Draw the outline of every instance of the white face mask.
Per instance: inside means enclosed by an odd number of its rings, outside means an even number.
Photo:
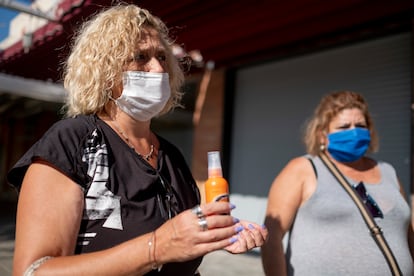
[[[123,90],[121,96],[114,100],[118,107],[137,121],[148,121],[159,114],[164,107],[170,97],[171,93],[169,82],[169,77],[168,73],[154,73],[138,71],[127,71],[123,73]]]

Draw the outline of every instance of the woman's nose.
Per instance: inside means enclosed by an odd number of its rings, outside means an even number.
[[[146,66],[147,72],[162,73],[165,71],[163,65],[159,59],[155,57],[153,57],[147,62]]]

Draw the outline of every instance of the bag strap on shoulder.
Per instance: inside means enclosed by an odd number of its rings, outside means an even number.
[[[319,156],[323,163],[338,181],[355,203],[360,211],[361,214],[368,227],[371,234],[374,239],[382,252],[389,266],[393,276],[398,276],[402,275],[401,271],[395,258],[390,248],[383,235],[383,231],[376,223],[372,216],[368,211],[366,207],[361,198],[355,191],[335,165],[328,157],[324,152],[320,152]]]

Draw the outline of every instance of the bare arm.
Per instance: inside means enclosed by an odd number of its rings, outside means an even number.
[[[83,195],[80,187],[58,171],[49,166],[44,163],[34,163],[29,168],[24,178],[19,197],[16,222],[16,238],[14,258],[14,275],[22,275],[28,266],[36,260],[47,255],[50,256],[65,256],[73,254],[75,246],[77,231],[79,228],[83,206]]]
[[[414,263],[414,233],[412,223],[411,223],[408,228],[408,234],[407,232],[408,238],[408,242],[411,255],[411,257]]]
[[[414,231],[413,229],[414,225],[413,217],[413,213],[411,213],[411,222],[408,227],[407,234],[407,239],[411,255],[411,257],[414,263]],[[398,180],[400,188],[400,192],[404,199],[406,199],[406,194],[402,185],[399,179]],[[411,208],[410,208],[411,210],[413,209]],[[410,207],[412,207],[411,205]]]
[[[286,264],[283,245],[283,237],[290,228],[296,213],[301,204],[308,199],[313,192],[316,186],[316,179],[314,175],[313,169],[309,161],[306,158],[300,157],[290,161],[275,179],[269,191],[265,223],[269,231],[269,235],[268,239],[262,247],[262,263],[266,275],[286,275]]]
[[[30,166],[24,179],[19,199],[16,226],[16,242],[14,260],[14,275],[22,275],[29,265],[35,261],[45,256],[60,257],[51,259],[46,262],[36,271],[36,275],[57,275],[61,274],[70,275],[78,275],[86,273],[90,275],[101,274],[114,275],[118,273],[120,275],[134,272],[143,273],[151,270],[151,263],[146,254],[140,254],[139,250],[146,248],[149,235],[138,238],[132,243],[127,243],[111,249],[96,253],[75,256],[73,255],[83,211],[83,193],[80,187],[59,171],[44,163],[35,163]]]
[[[106,250],[74,256],[75,247],[83,210],[83,193],[78,185],[63,174],[46,163],[39,162],[31,165],[28,170],[24,179],[19,199],[16,226],[16,238],[13,275],[23,275],[24,271],[35,261],[46,256],[53,256],[36,270],[36,275],[141,275],[151,270],[155,262],[149,255],[149,241],[151,237],[151,233],[143,235]],[[156,243],[153,253],[159,265],[170,262],[190,260],[215,250],[224,248],[232,243],[230,239],[236,232],[235,222],[231,216],[213,214],[230,213],[230,205],[226,203],[215,203],[202,206],[203,212],[210,215],[207,219],[210,230],[202,232],[198,225],[196,216],[188,210],[183,212],[173,219],[168,221],[155,231]]]

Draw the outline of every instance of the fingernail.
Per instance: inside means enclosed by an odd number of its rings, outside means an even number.
[[[249,229],[255,229],[255,227],[251,224],[248,225]]]
[[[236,208],[236,206],[234,204],[230,203],[229,206],[230,204],[230,208],[231,210]]]
[[[231,244],[232,244],[238,240],[236,237],[233,237],[229,240]]]
[[[267,228],[265,224],[263,224],[262,227],[262,229],[266,229]]]
[[[239,221],[239,219],[234,217],[233,216],[233,221],[234,223],[238,223]]]
[[[236,231],[237,233],[242,231],[244,228],[244,227],[240,225],[236,227]]]

